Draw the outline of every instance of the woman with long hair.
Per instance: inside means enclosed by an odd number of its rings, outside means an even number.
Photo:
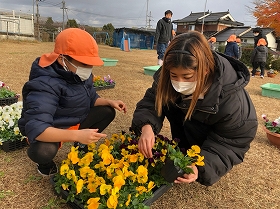
[[[193,145],[199,145],[201,148],[201,153],[204,157],[205,166],[201,167],[192,166],[194,173],[182,177],[178,177],[175,183],[188,183],[197,181],[204,185],[211,185],[218,181],[221,177],[231,170],[233,166],[242,162],[245,154],[249,149],[251,141],[254,139],[257,129],[257,119],[255,109],[249,95],[244,88],[248,83],[250,78],[250,74],[246,66],[236,59],[218,53],[211,50],[205,37],[197,31],[192,31],[177,36],[172,40],[166,51],[162,67],[155,73],[152,87],[147,90],[142,100],[139,101],[133,115],[132,128],[140,137],[138,145],[141,152],[149,159],[153,156],[152,149],[156,135],[160,132],[165,118],[169,121],[172,137],[180,139],[179,146],[182,149],[188,149]]]

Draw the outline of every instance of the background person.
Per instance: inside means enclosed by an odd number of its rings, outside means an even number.
[[[132,128],[140,137],[138,142],[139,150],[148,158],[153,157],[152,148],[155,142],[155,134],[160,133],[165,116],[170,123],[172,138],[180,138],[179,147],[188,149],[193,145],[199,145],[201,148],[201,153],[204,157],[205,166],[201,167],[191,166],[195,174],[185,175],[182,178],[178,177],[175,183],[188,183],[197,181],[204,185],[212,185],[228,172],[236,165],[243,161],[245,153],[249,150],[251,141],[253,140],[256,134],[258,123],[255,109],[250,97],[245,88],[248,83],[250,78],[250,74],[247,68],[242,62],[227,56],[211,51],[206,39],[202,34],[196,31],[193,31],[176,36],[167,49],[165,54],[163,66],[154,74],[154,81],[151,88],[147,89],[143,99],[138,102],[133,115]]]
[[[32,65],[28,81],[24,85],[22,90],[23,100],[23,106],[22,115],[19,121],[19,127],[22,134],[27,137],[30,145],[27,151],[29,158],[37,164],[39,173],[43,175],[49,175],[57,172],[57,167],[53,160],[57,153],[61,143],[59,142],[78,142],[82,144],[89,144],[97,141],[101,138],[107,136],[101,132],[111,123],[115,116],[115,109],[126,112],[126,105],[121,101],[102,98],[98,95],[93,87],[93,79],[92,70],[93,66],[97,66],[104,65],[98,54],[98,47],[95,41],[91,35],[85,31],[77,28],[70,28],[60,32],[56,38],[54,52],[43,55],[35,60]],[[77,126],[79,130],[69,130],[68,127]]]
[[[215,45],[216,41],[216,38],[215,37],[211,37],[208,41],[209,45],[211,50],[215,51],[216,47]]]
[[[236,42],[238,46],[238,60],[240,60],[242,56],[242,46],[241,39],[240,38],[236,38]]]
[[[167,47],[169,43],[173,38],[175,35],[173,32],[173,26],[171,20],[173,14],[172,11],[168,10],[165,13],[165,17],[164,17],[157,22],[156,31],[154,42],[154,43],[156,46],[158,57],[158,65],[162,65],[163,61],[164,54]]]
[[[238,51],[238,46],[236,42],[236,34],[235,36],[234,34],[230,36],[227,41],[227,45],[226,43],[224,54],[228,56],[232,57],[236,59],[238,59],[239,56]]]
[[[253,68],[252,73],[252,77],[254,77],[256,73],[257,68],[260,67],[261,71],[261,73],[260,77],[263,78],[264,78],[264,70],[266,62],[268,55],[268,50],[266,46],[267,44],[264,38],[262,38],[258,40],[257,47],[255,48],[254,49],[251,56],[251,60]]]
[[[254,48],[257,47],[257,44],[260,38],[261,40],[261,38],[265,39],[266,43],[267,43],[266,46],[268,46],[268,42],[266,37],[263,33],[262,29],[257,27],[258,28],[254,28],[253,30],[254,40]]]

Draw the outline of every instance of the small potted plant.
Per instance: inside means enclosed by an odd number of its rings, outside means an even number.
[[[10,86],[7,86],[4,82],[0,81],[0,106],[3,106],[12,104],[17,102],[19,97],[19,94],[17,94],[8,87]]]
[[[264,129],[267,135],[267,137],[271,144],[275,146],[280,149],[280,117],[274,120],[275,121],[270,121],[264,113],[262,116],[265,122],[264,123]]]
[[[105,89],[114,88],[115,86],[115,81],[112,79],[111,79],[110,75],[106,76],[103,77],[94,75],[93,78],[93,85],[96,90],[100,90]]]
[[[261,76],[261,70],[259,69],[257,69],[255,75],[259,76],[260,74]]]
[[[6,152],[12,151],[25,147],[27,144],[26,138],[20,133],[18,126],[18,121],[21,116],[22,104],[21,100],[19,102],[8,105],[1,107],[0,105],[0,147]]]
[[[271,78],[275,77],[278,73],[278,71],[277,71],[272,68],[272,64],[269,65],[269,70],[267,72],[267,76],[269,77],[273,77]]]
[[[161,171],[161,175],[165,178],[165,180],[171,183],[179,177],[181,177],[185,174],[189,174],[194,172],[193,171],[191,167],[190,168],[191,165],[204,166],[204,156],[199,155],[200,151],[200,147],[196,145],[192,145],[191,149],[188,149],[186,155],[183,154],[178,147],[176,148],[171,147],[173,146],[168,145],[167,148],[168,151],[166,160],[164,165]]]

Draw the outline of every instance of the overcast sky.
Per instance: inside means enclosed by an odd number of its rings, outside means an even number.
[[[248,7],[253,8],[252,0],[236,0],[234,1],[218,0],[140,0],[65,0],[65,4],[67,11],[65,14],[65,22],[67,19],[74,19],[81,24],[86,24],[95,27],[99,27],[111,22],[115,28],[122,27],[146,27],[146,13],[151,14],[151,23],[152,28],[155,28],[157,21],[164,16],[164,12],[169,9],[173,12],[172,20],[181,19],[187,16],[192,12],[203,12],[206,4],[206,11],[208,10],[214,12],[223,12],[229,10],[234,19],[245,24],[245,26],[256,26],[256,20],[249,11]],[[44,17],[52,17],[54,21],[58,21],[62,22],[63,18],[62,0],[39,0],[39,14]],[[4,11],[15,10],[15,12],[33,13],[33,1],[35,1],[34,8],[36,15],[36,0],[0,0],[0,11]]]

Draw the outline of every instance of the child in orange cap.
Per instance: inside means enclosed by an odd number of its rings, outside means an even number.
[[[227,43],[226,45],[224,54],[226,54],[228,56],[232,57],[236,59],[238,59],[239,55],[238,54],[238,46],[236,42],[236,35],[232,34],[234,35],[232,35],[228,38]]]
[[[32,65],[29,77],[22,90],[23,98],[23,106],[22,115],[18,123],[21,133],[27,137],[30,145],[27,151],[29,158],[37,164],[39,173],[43,175],[50,175],[57,172],[57,167],[53,160],[57,153],[61,142],[77,142],[82,145],[86,145],[97,141],[101,138],[107,136],[101,132],[111,123],[115,116],[115,109],[126,112],[126,106],[121,100],[111,100],[102,98],[98,95],[93,87],[92,70],[93,66],[97,66],[104,65],[98,54],[98,47],[93,37],[85,31],[77,28],[70,28],[60,32],[56,38],[54,52],[45,54],[35,60]],[[71,129],[72,125],[79,128],[75,130]]]
[[[264,78],[264,69],[266,62],[268,54],[268,50],[266,46],[267,44],[266,40],[264,38],[260,38],[257,43],[257,47],[255,47],[253,51],[251,56],[251,60],[253,68],[252,73],[252,77],[254,77],[257,69],[259,66],[261,70],[261,74],[260,77],[263,78]]]
[[[215,45],[216,41],[216,38],[214,37],[210,37],[212,38],[208,39],[208,44],[209,42],[210,49],[214,51],[216,49]]]

